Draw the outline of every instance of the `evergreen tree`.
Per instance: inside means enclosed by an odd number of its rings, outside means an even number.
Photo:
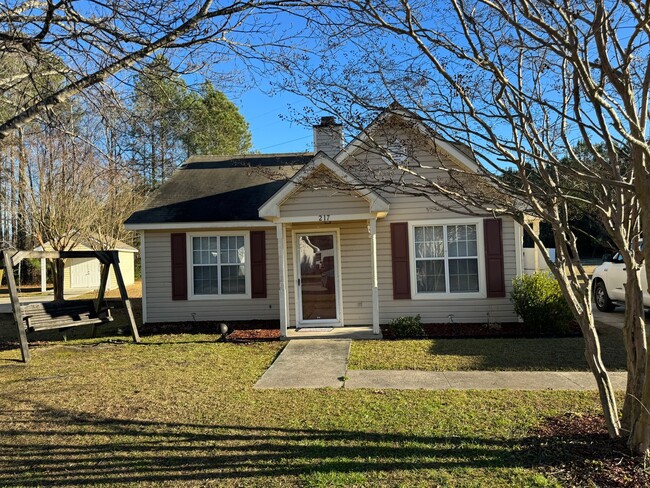
[[[139,171],[150,188],[155,188],[171,174],[175,166],[191,154],[214,154],[218,155],[241,154],[249,151],[251,147],[251,137],[247,123],[235,105],[209,81],[203,83],[198,92],[191,91],[181,77],[172,69],[168,59],[158,55],[135,79],[129,139],[132,157]]]
[[[132,101],[129,146],[134,162],[148,185],[153,189],[169,176],[178,162],[183,159],[185,152],[181,139],[186,127],[187,105],[190,98],[189,91],[185,83],[171,67],[168,59],[163,56],[158,56],[136,76]]]
[[[236,106],[221,92],[214,87],[211,82],[207,81],[202,84],[199,93],[191,97],[192,101],[189,105],[188,119],[189,123],[189,129],[183,138],[189,154],[205,154],[226,155],[247,153],[251,148],[251,136],[248,125]]]

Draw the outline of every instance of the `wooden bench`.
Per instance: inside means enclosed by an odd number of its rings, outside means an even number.
[[[21,310],[25,329],[29,331],[36,331],[56,329],[60,329],[82,325],[94,325],[108,322],[113,320],[109,307],[103,307],[97,312],[94,300],[64,300],[41,303],[34,303],[21,306]]]

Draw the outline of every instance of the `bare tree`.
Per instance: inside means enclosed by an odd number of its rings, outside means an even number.
[[[650,445],[650,386],[646,372],[647,349],[640,280],[643,257],[635,247],[641,232],[650,233],[650,148],[647,141],[648,92],[650,88],[648,4],[623,1],[608,5],[601,1],[453,0],[438,2],[381,1],[342,2],[314,15],[314,25],[328,49],[319,67],[291,65],[285,86],[362,128],[369,114],[396,99],[409,109],[410,117],[435,129],[430,137],[462,142],[478,165],[476,174],[440,165],[448,177],[438,180],[428,179],[415,159],[407,165],[393,158],[394,172],[378,174],[361,162],[356,169],[367,185],[425,197],[440,204],[440,195],[447,198],[447,206],[461,212],[486,212],[510,215],[532,235],[561,286],[585,337],[587,361],[596,379],[610,435],[621,434],[615,398],[602,361],[592,314],[590,280],[577,258],[576,238],[567,218],[573,204],[591,205],[625,258],[628,273],[625,335],[629,377],[622,427],[630,430],[629,444],[635,451],[645,453]],[[558,258],[554,263],[526,220],[526,214],[545,220],[552,226]],[[367,133],[369,144],[390,159],[384,137]],[[589,161],[575,150],[580,141]],[[650,250],[645,246],[645,262],[650,258]],[[504,169],[515,169],[509,179]]]
[[[53,92],[37,92],[34,96],[25,98],[12,113],[0,120],[0,138],[4,138],[45,111],[98,84],[106,81],[121,71],[136,68],[143,61],[160,51],[178,51],[187,69],[209,68],[233,57],[254,62],[264,62],[270,60],[268,48],[285,45],[291,37],[276,26],[274,15],[291,8],[318,3],[285,0],[225,1],[203,0],[134,0],[85,2],[80,0],[54,1],[11,0],[0,7],[0,64],[3,57],[9,55],[23,59],[26,70],[19,73],[0,74],[0,93],[12,90],[15,85],[31,79],[36,72],[64,77],[65,81]]]

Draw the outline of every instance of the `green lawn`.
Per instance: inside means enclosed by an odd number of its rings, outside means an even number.
[[[349,365],[350,369],[428,370],[434,371],[483,370],[588,370],[584,354],[584,343],[581,337],[576,338],[552,338],[530,339],[526,338],[504,339],[450,339],[383,341],[356,341],[352,343]],[[610,370],[626,370],[626,355],[621,331],[613,328],[604,328],[600,335],[602,352],[605,364]]]
[[[144,338],[144,344],[136,345],[117,337],[71,341],[32,349],[33,361],[26,366],[18,362],[18,350],[0,351],[0,486],[113,484],[267,486],[554,486],[535,466],[553,462],[529,433],[546,416],[566,412],[593,412],[599,409],[595,393],[557,392],[457,392],[333,390],[259,391],[251,387],[283,347],[279,342],[244,346],[216,342],[214,335],[161,335]]]

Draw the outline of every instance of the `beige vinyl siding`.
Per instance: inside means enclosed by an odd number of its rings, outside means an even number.
[[[411,202],[391,205],[391,212],[387,218],[378,221],[377,229],[378,251],[378,273],[380,305],[380,323],[384,324],[395,318],[406,315],[413,316],[420,313],[423,323],[443,323],[451,321],[449,314],[453,315],[453,322],[459,323],[466,322],[509,322],[517,320],[512,304],[509,299],[509,294],[512,289],[512,280],[516,274],[515,241],[514,220],[503,218],[503,229],[504,265],[506,288],[506,298],[463,298],[403,300],[394,300],[392,286],[392,270],[390,222],[404,222],[430,219],[463,218],[453,213],[432,215],[417,208],[417,200],[411,198]],[[412,236],[409,236],[410,245],[412,245]],[[479,249],[479,253],[483,253],[483,249]]]
[[[296,259],[295,252],[296,234],[307,232],[334,232],[338,228],[339,234],[341,280],[339,282],[341,287],[342,305],[344,324],[351,326],[372,324],[372,288],[370,250],[370,242],[367,225],[367,221],[348,221],[327,225],[305,224],[294,224],[287,229],[287,256],[289,287],[289,327],[295,326],[299,319],[296,301],[297,283],[298,275],[294,264]]]
[[[285,201],[280,207],[280,215],[282,218],[299,217],[313,217],[314,221],[318,221],[318,216],[322,214],[328,214],[331,220],[336,220],[337,215],[348,214],[367,214],[369,210],[369,203],[362,197],[334,190],[320,189],[306,189],[294,194]]]
[[[271,320],[279,320],[278,295],[278,261],[276,232],[274,226],[267,229],[256,228],[255,230],[265,230],[267,258],[267,299],[233,299],[195,300],[175,301],[171,299],[171,232],[145,231],[145,259],[147,314],[147,322],[211,321],[224,320],[250,320],[254,319]],[[200,229],[195,232],[212,232],[212,229]],[[228,229],[228,231],[246,231],[249,229]],[[214,229],[215,234],[220,232]]]
[[[467,171],[462,165],[428,138],[424,138],[418,131],[410,128],[389,127],[384,132],[380,131],[374,135],[373,145],[381,147],[390,146],[391,142],[397,139],[404,141],[411,141],[415,146],[405,164],[411,168],[420,176],[435,182],[448,178],[447,170],[460,169]],[[384,161],[377,149],[361,146],[342,163],[343,167],[350,169],[353,174],[362,175],[358,177],[365,181],[380,183],[389,179],[396,182],[402,179],[423,183],[421,180],[394,168]],[[393,202],[390,195],[382,194],[388,201]]]
[[[512,280],[516,274],[516,253],[514,220],[503,217],[503,242],[506,298],[457,298],[441,299],[393,300],[392,281],[392,267],[390,223],[436,220],[460,220],[468,217],[449,210],[446,210],[423,197],[414,197],[397,193],[383,192],[382,196],[390,202],[390,210],[386,218],[377,220],[377,240],[380,323],[385,324],[395,318],[406,315],[412,316],[420,314],[423,322],[434,323],[449,322],[451,313],[454,322],[508,322],[518,320],[508,296],[512,288]],[[447,178],[447,172],[439,167],[450,168],[460,168],[460,164],[444,152],[431,144],[418,146],[415,151],[415,158],[422,167],[417,168],[417,173],[433,181],[438,181]],[[384,176],[391,170],[378,154],[362,151],[348,159],[350,165],[360,164],[362,168],[373,168]],[[385,135],[377,135],[375,139],[378,144],[382,145],[398,134],[389,130]],[[447,206],[452,203],[440,196],[438,201]],[[405,140],[409,138],[409,134],[401,133],[401,137]],[[485,249],[479,249],[479,254],[483,253]],[[409,236],[411,246],[413,236]]]

